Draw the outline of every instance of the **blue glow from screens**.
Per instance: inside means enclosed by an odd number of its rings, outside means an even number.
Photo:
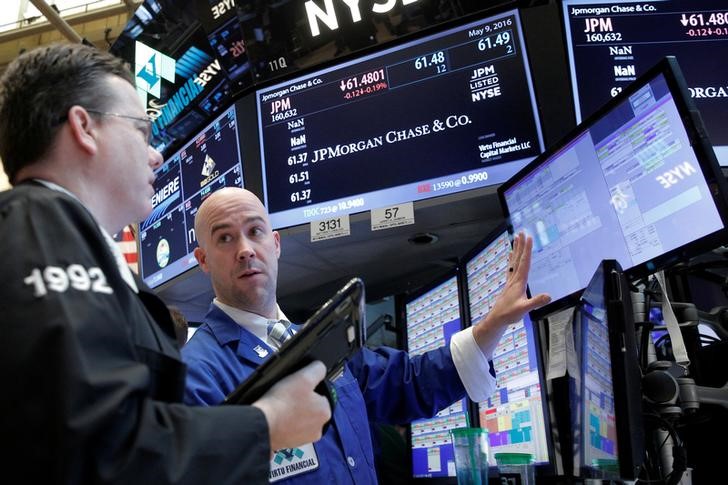
[[[355,212],[444,195],[503,182],[541,152],[543,145],[534,94],[517,11],[510,11],[297,78],[257,91],[259,133],[264,177],[264,197],[274,228],[286,227]]]
[[[436,287],[406,304],[407,336],[408,349],[410,356],[416,356],[443,346],[449,345],[451,336],[461,329],[458,289],[456,277],[452,277]],[[449,430],[468,426],[467,399],[461,399],[437,414],[435,418],[412,421],[411,426],[413,477],[440,477],[455,476],[454,453]]]
[[[634,267],[721,229],[723,224],[675,103],[663,75],[659,75],[597,121],[562,149],[546,159],[504,193],[514,231],[525,231],[534,238],[534,249],[528,284],[533,294],[548,292],[555,301],[585,287],[602,259],[616,259],[625,270]]]
[[[535,336],[530,319],[526,316],[523,320],[509,326],[494,351],[493,364],[497,377],[497,387],[495,393],[485,401],[478,403],[480,426],[488,430],[489,465],[496,466],[495,453],[530,453],[536,463],[547,463],[549,458],[544,416],[545,415]],[[506,274],[511,247],[507,231],[503,233],[466,262],[466,270],[471,323],[475,324],[489,313],[506,282]]]
[[[155,192],[152,201],[154,208],[148,218],[139,224],[140,255],[139,259],[141,275],[147,285],[154,288],[197,265],[193,252],[197,245],[197,239],[194,230],[194,217],[202,201],[214,191],[229,186],[244,187],[236,116],[234,106],[219,116],[181,149],[172,156],[156,171]]]

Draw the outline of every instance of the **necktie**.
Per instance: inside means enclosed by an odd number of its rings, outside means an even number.
[[[279,348],[293,335],[293,329],[290,327],[291,323],[285,320],[269,320],[267,330],[269,339]]]

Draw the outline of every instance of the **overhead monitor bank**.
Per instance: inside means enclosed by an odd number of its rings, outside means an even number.
[[[514,9],[258,90],[256,94],[265,201],[275,228],[288,227],[341,214],[359,212],[403,202],[414,201],[503,182],[543,150],[543,141],[518,12]]]
[[[621,0],[611,1],[585,0],[564,0],[562,6],[577,122],[590,115],[664,56],[671,55],[676,57],[686,78],[689,91],[705,123],[707,131],[721,165],[728,166],[728,79],[728,9],[724,0],[669,0],[651,1]]]
[[[164,163],[156,172],[155,191],[152,200],[154,208],[148,218],[139,224],[140,272],[146,284],[153,288],[166,282],[185,271],[197,265],[193,253],[197,240],[194,230],[194,217],[202,201],[217,189],[229,186],[243,187],[242,161],[238,139],[238,124],[235,108],[231,107],[225,111]]]

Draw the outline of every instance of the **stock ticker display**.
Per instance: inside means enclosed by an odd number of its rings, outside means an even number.
[[[415,356],[449,344],[453,334],[460,330],[461,326],[457,279],[452,277],[406,304],[406,330],[409,356]],[[411,423],[412,463],[414,477],[440,477],[455,476],[454,451],[449,433],[451,429],[468,426],[467,399],[462,399],[452,404],[431,419],[416,420]]]
[[[257,91],[258,122],[264,178],[264,195],[273,226],[278,228],[409,201],[413,201],[503,182],[541,152],[543,144],[517,10],[511,11],[436,34]]]
[[[139,224],[140,256],[140,269],[142,278],[151,287],[156,287],[198,264],[192,253],[197,244],[194,228],[194,217],[202,201],[215,190],[228,186],[244,187],[236,117],[234,107],[226,111],[171,157],[157,170],[152,201],[154,208],[149,217]]]
[[[624,87],[666,55],[675,55],[684,74],[692,97],[703,119],[720,164],[724,166],[728,165],[728,124],[725,114],[728,109],[728,29],[728,6],[724,1],[708,0],[627,1],[564,0],[563,9],[577,121],[590,115]]]
[[[531,322],[526,314],[523,320],[509,326],[493,352],[493,366],[498,377],[496,391],[486,401],[478,403],[480,426],[487,429],[490,452],[488,458],[491,465],[496,466],[495,453],[531,453],[536,462],[548,462],[549,458],[544,417],[544,412],[535,336]],[[511,249],[508,234],[504,232],[465,262],[471,323],[475,324],[490,312],[497,297],[505,286],[509,254]]]

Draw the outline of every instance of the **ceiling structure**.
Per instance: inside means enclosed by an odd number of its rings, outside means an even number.
[[[40,18],[31,18],[17,21],[13,27],[0,33],[0,72],[22,52],[39,46],[62,41],[78,42],[84,39],[102,49],[106,50],[116,40],[141,0],[120,0],[115,4],[96,8],[92,8],[96,2],[88,1],[88,8],[73,8],[56,12],[46,0],[32,0],[33,4],[45,15]]]

